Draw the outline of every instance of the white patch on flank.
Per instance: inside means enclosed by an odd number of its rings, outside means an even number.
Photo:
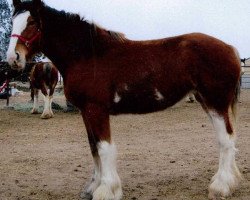
[[[30,13],[31,12],[27,11],[26,12],[19,14],[13,18],[13,26],[11,35],[15,34],[20,35],[26,27],[27,26],[27,22],[29,15],[30,17]],[[10,40],[9,46],[7,52],[7,60],[10,65],[12,65],[16,59],[16,54],[15,50],[18,38],[16,37],[11,37]]]
[[[157,88],[155,88],[155,99],[158,101],[160,101],[164,99],[164,96],[159,92]]]
[[[236,165],[235,158],[235,154],[236,150],[235,145],[235,139],[234,134],[230,136],[227,132],[225,123],[223,117],[219,116],[217,113],[213,112],[210,111],[209,114],[216,132],[217,139],[219,143],[220,155],[218,172],[216,173],[212,179],[212,182],[209,188],[209,197],[214,199],[216,195],[221,195],[224,197],[230,195],[231,191],[237,186],[239,181],[241,177],[240,173]]]
[[[116,148],[114,144],[111,144],[105,141],[98,143],[98,153],[100,157],[101,165],[101,183],[99,187],[97,188],[93,194],[93,200],[105,199],[120,200],[122,196],[121,182],[117,172],[116,165],[116,155],[117,153]]]
[[[121,100],[121,96],[119,96],[117,92],[115,92],[114,97],[114,102],[117,103]]]

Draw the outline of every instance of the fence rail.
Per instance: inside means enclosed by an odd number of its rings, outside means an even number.
[[[32,68],[37,62],[27,62],[24,70],[19,72],[15,70],[12,70],[8,63],[4,61],[1,61],[0,64],[0,84],[1,86],[3,82],[7,80],[5,79],[9,79],[13,81],[29,82],[29,78],[30,72]],[[59,73],[59,80],[58,82],[61,86],[62,82],[62,77]]]
[[[244,67],[245,71],[242,75],[241,78],[241,88],[248,89],[250,89],[250,66],[243,65],[242,67]]]

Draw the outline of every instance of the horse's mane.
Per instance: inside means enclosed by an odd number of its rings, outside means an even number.
[[[110,35],[111,37],[119,41],[123,41],[127,39],[126,38],[124,34],[122,33],[111,31],[107,31]]]
[[[83,23],[86,23],[86,20],[83,18],[82,18],[77,14],[70,13],[63,10],[59,11],[44,4],[43,7],[44,7],[43,10],[46,10],[46,13],[48,16],[49,17],[53,16],[53,21],[56,21],[58,25],[59,24],[63,24],[62,23],[66,24],[70,24],[79,25]]]
[[[126,38],[125,35],[122,33],[117,32],[108,30],[94,23],[92,23],[88,21],[83,17],[80,17],[80,15],[64,11],[64,10],[59,11],[55,9],[48,6],[44,5],[44,7],[49,15],[53,15],[53,21],[56,21],[58,25],[59,24],[65,24],[65,26],[71,26],[73,25],[75,27],[79,26],[80,27],[85,26],[85,28],[92,29],[95,31],[97,29],[101,29],[103,33],[104,31],[106,36],[107,37],[111,37],[108,39],[111,39],[122,42],[127,39]]]
[[[59,11],[46,5],[46,4],[42,2],[42,10],[46,10],[46,14],[48,15],[48,19],[47,21],[49,22],[51,18],[49,17],[53,16],[53,21],[55,21],[57,25],[61,25],[63,24],[68,27],[72,26],[72,25],[76,27],[77,26],[81,27],[84,26],[88,28],[94,27],[92,28],[96,29],[98,28],[103,30],[102,31],[102,32],[106,32],[106,37],[110,36],[110,39],[116,40],[121,42],[125,40],[126,39],[124,34],[118,32],[107,30],[98,25],[94,23],[91,23],[84,18],[85,17],[80,17],[80,15],[64,11],[64,10]],[[18,7],[18,8],[14,10],[13,16],[14,16],[27,10],[31,12],[33,16],[37,17],[37,13],[35,15],[36,9],[33,8],[33,5],[31,1],[25,1],[23,2]]]

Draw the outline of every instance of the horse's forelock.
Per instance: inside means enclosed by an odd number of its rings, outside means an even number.
[[[23,2],[19,4],[14,8],[13,17],[14,17],[24,12],[29,11],[31,14],[33,18],[38,18],[39,14],[38,15],[38,10],[37,8],[32,1],[27,1]],[[41,6],[43,5],[42,3]]]
[[[18,15],[19,14],[20,14],[26,11],[30,11],[32,7],[32,3],[30,2],[23,2],[21,3],[16,6],[15,6],[13,14],[13,17]]]

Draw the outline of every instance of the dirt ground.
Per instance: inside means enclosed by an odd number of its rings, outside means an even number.
[[[162,112],[144,115],[122,115],[111,118],[111,124],[113,137],[118,149],[118,169],[122,182],[124,195],[123,200],[200,200],[207,199],[208,187],[211,178],[218,169],[218,148],[212,125],[198,103],[191,104],[182,101],[176,105]],[[92,171],[92,160],[85,130],[81,117],[78,113],[65,113],[61,111],[55,111],[55,117],[48,120],[42,120],[39,115],[31,115],[29,112],[32,105],[28,103],[29,97],[28,93],[15,97],[11,97],[10,102],[16,110],[0,110],[0,200],[28,200],[65,199],[69,200],[78,199],[84,186],[90,179]],[[240,111],[237,126],[238,134],[237,147],[239,151],[237,155],[237,162],[245,179],[238,190],[228,200],[250,200],[250,90],[243,90],[241,96]],[[56,94],[55,102],[65,105],[63,97]],[[4,108],[5,100],[0,100],[0,107]]]

